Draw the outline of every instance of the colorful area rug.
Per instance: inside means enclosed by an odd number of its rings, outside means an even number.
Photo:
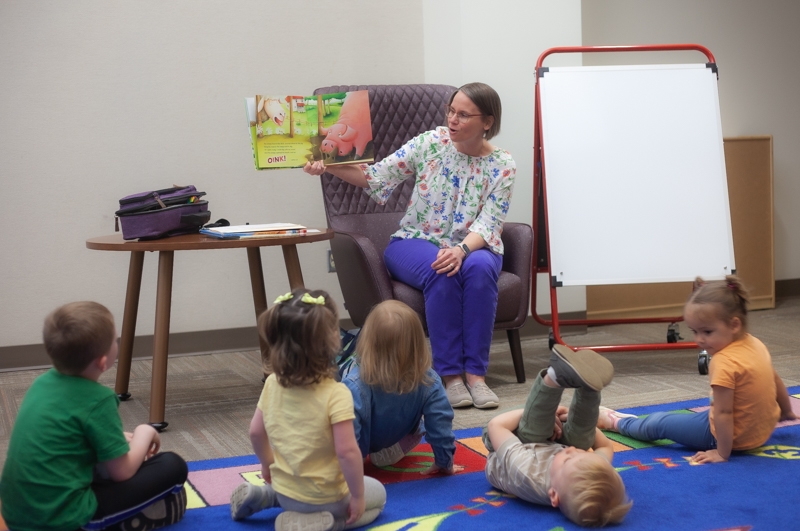
[[[727,464],[690,465],[693,452],[666,440],[645,444],[610,432],[616,447],[614,464],[622,476],[634,505],[623,524],[612,528],[623,530],[665,530],[732,531],[800,529],[800,421],[781,423],[765,446],[733,457]],[[387,502],[384,512],[368,529],[375,531],[394,531],[501,530],[522,528],[547,531],[581,529],[563,517],[557,509],[533,505],[493,489],[483,474],[486,453],[477,428],[457,431],[456,462],[466,469],[455,476],[422,476],[418,473],[432,462],[431,448],[424,442],[394,467],[377,468],[367,462],[364,473],[382,481],[387,487]],[[230,521],[228,502],[231,491],[241,481],[261,482],[259,466],[254,456],[240,457],[190,463],[189,486],[190,507],[183,521],[170,529],[181,530],[222,530],[271,529],[280,509],[266,510],[242,522]],[[659,411],[697,412],[707,407],[707,400],[690,401],[629,409],[625,412],[643,415]],[[800,387],[790,389],[794,411],[800,415]]]
[[[646,444],[609,432],[615,443],[614,464],[625,482],[628,493],[634,504],[624,523],[612,528],[621,530],[710,531],[790,530],[800,528],[800,421],[780,423],[765,446],[743,454],[737,454],[726,464],[692,465],[689,461],[694,452],[666,440]],[[375,531],[445,531],[526,529],[533,531],[548,531],[581,529],[563,517],[557,509],[528,503],[493,489],[483,474],[486,452],[477,429],[457,431],[456,463],[465,466],[464,471],[454,476],[422,476],[418,473],[433,461],[432,449],[424,442],[395,466],[379,468],[367,463],[364,472],[386,484],[387,503],[384,511],[368,529]],[[270,530],[280,509],[267,510],[241,522],[232,522],[229,513],[229,495],[241,481],[262,482],[259,466],[254,456],[239,457],[189,463],[189,508],[183,520],[169,530]],[[624,410],[639,415],[662,411],[697,412],[707,407],[706,399]],[[790,389],[794,411],[800,416],[800,387]]]

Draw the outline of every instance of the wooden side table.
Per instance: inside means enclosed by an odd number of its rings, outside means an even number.
[[[120,233],[88,239],[85,244],[89,249],[107,251],[126,251],[131,253],[117,367],[115,390],[121,400],[127,400],[130,396],[128,389],[145,251],[157,251],[159,255],[156,303],[149,423],[160,431],[166,428],[165,411],[166,385],[174,255],[174,251],[245,248],[247,253],[252,291],[256,318],[267,308],[260,247],[281,246],[291,290],[304,287],[303,279],[296,245],[333,239],[334,232],[330,229],[319,229],[319,232],[260,239],[226,240],[194,234],[147,241],[124,241]],[[262,352],[267,350],[259,336]]]

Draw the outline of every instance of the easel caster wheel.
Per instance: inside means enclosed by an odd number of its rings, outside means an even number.
[[[118,393],[117,395],[120,401],[126,401],[131,398],[131,394],[127,392],[125,393]]]
[[[677,335],[674,329],[669,329],[667,333],[667,343],[677,343],[678,341]]]
[[[552,350],[556,343],[554,333],[552,329],[550,329],[548,340],[548,350]]]
[[[169,423],[165,421],[161,421],[163,422],[153,423],[149,423],[152,427],[156,429],[159,433],[164,431],[167,427]]]
[[[709,362],[709,358],[708,354],[703,352],[698,355],[698,370],[701,375],[707,375],[709,367],[708,366]]]

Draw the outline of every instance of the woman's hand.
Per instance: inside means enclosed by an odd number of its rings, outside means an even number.
[[[304,165],[303,170],[305,173],[318,176],[323,174],[326,170],[325,164],[321,161],[316,161],[312,162],[308,162]]]
[[[463,261],[464,255],[463,251],[459,247],[440,249],[435,260],[430,266],[435,269],[437,274],[441,274],[446,273],[448,277],[455,275],[460,269]]]

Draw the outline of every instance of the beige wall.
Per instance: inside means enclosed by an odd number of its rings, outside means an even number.
[[[534,70],[539,55],[549,47],[581,44],[581,0],[496,0],[491,3],[477,0],[425,0],[424,6],[425,48],[425,76],[427,82],[448,83],[458,86],[473,81],[487,82],[499,92],[503,105],[503,120],[501,133],[492,142],[513,154],[518,167],[517,177],[508,220],[527,223],[532,223],[533,129],[533,116],[535,83]],[[564,312],[585,311],[585,289],[580,287],[559,289],[559,310]],[[537,309],[542,315],[551,313],[546,275],[539,275]],[[553,58],[548,64],[557,66],[582,64],[579,55]]]
[[[121,324],[128,259],[123,253],[88,251],[84,239],[113,232],[118,199],[127,194],[178,184],[194,184],[206,192],[213,218],[225,217],[233,223],[290,221],[313,226],[325,225],[318,180],[299,171],[255,172],[245,122],[244,97],[260,93],[311,93],[316,87],[334,84],[423,83],[422,0],[404,1],[400,10],[395,0],[345,1],[336,2],[231,0],[224,2],[79,0],[67,2],[17,0],[0,2],[0,179],[5,206],[0,211],[0,347],[40,343],[41,323],[47,312],[67,300],[92,299],[107,305]],[[246,327],[255,324],[245,252],[239,250],[176,253],[171,331],[178,332]],[[326,243],[299,246],[306,285],[327,289],[341,302],[336,275],[326,272]],[[152,334],[157,256],[146,255],[137,334]],[[289,289],[280,249],[263,250],[268,301]]]
[[[800,3],[781,0],[763,0],[756,2],[744,0],[665,0],[644,2],[636,0],[583,0],[582,25],[584,45],[623,45],[653,43],[699,43],[711,49],[719,68],[719,90],[723,133],[725,137],[767,135],[774,136],[774,181],[775,273],[778,280],[800,278],[800,240],[797,236],[800,220],[800,107],[797,96],[800,85],[800,69],[796,67],[800,53],[800,35],[797,25],[800,20]],[[584,64],[689,61],[704,60],[696,51],[678,54],[584,54]],[[700,233],[677,235],[681,239],[703,237]]]
[[[0,347],[39,343],[42,318],[53,307],[70,300],[91,299],[107,304],[121,322],[128,256],[84,249],[85,238],[113,232],[113,214],[120,196],[173,184],[194,184],[207,192],[213,217],[240,222],[292,221],[316,227],[325,224],[318,182],[299,171],[255,172],[245,128],[243,97],[260,92],[307,92],[328,84],[441,82],[456,85],[481,79],[499,90],[505,107],[503,131],[495,143],[511,151],[520,166],[510,221],[531,221],[533,71],[538,55],[549,46],[694,41],[711,47],[719,64],[724,135],[775,134],[776,244],[777,279],[800,278],[800,243],[790,230],[799,226],[800,209],[793,207],[800,196],[797,88],[800,40],[793,25],[800,17],[799,4],[777,0],[632,1],[526,0],[342,0],[338,2],[230,0],[226,2],[80,0],[61,2],[11,0],[0,3],[0,180],[5,205],[0,214]],[[181,253],[176,254],[172,332],[252,327],[253,315],[246,260],[242,250]],[[341,302],[336,275],[327,273],[325,243],[299,247],[306,285],[327,289]],[[152,334],[156,256],[146,256],[137,333]],[[279,249],[263,249],[268,300],[289,289]],[[567,293],[559,309],[576,312],[586,307],[582,289]],[[578,58],[552,57],[547,65],[577,64]],[[549,311],[549,305],[540,299],[539,312]]]

